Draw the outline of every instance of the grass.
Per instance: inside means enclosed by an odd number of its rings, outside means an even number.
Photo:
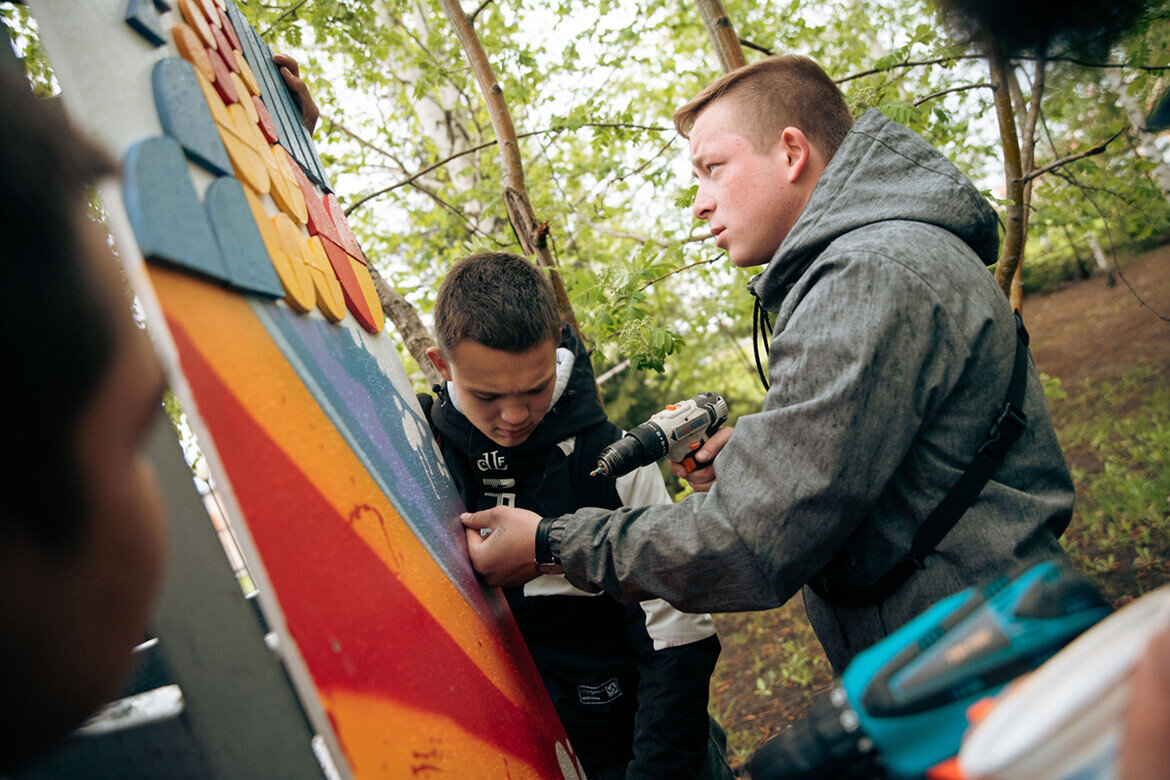
[[[727,731],[729,754],[743,762],[765,738],[805,711],[814,697],[832,687],[832,675],[827,661],[806,618],[799,598],[794,598],[779,609],[759,612],[719,614],[715,616],[724,650],[721,661],[712,678],[712,712]]]
[[[1119,605],[1170,580],[1170,567],[1166,562],[1170,553],[1170,387],[1166,385],[1164,368],[1139,365],[1114,382],[1078,385],[1073,392],[1050,392],[1050,402],[1062,446],[1068,454],[1077,491],[1077,512],[1063,541],[1078,568],[1087,573],[1108,597]]]
[[[1044,377],[1058,437],[1069,460],[1077,493],[1077,510],[1062,541],[1075,563],[1117,607],[1170,580],[1170,439],[1170,387],[1166,381],[1167,367],[1139,365],[1114,382],[1083,383],[1067,389],[1056,379]],[[813,697],[832,687],[832,673],[796,598],[777,611],[716,615],[725,654],[712,679],[712,712],[727,731],[733,766],[744,762],[763,739],[804,714]]]

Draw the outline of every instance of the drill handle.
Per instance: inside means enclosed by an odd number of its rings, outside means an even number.
[[[704,438],[692,444],[692,449],[678,462],[685,470],[688,474],[698,469],[709,465],[709,463],[704,463],[700,464],[696,459],[696,455],[701,447],[707,440]]]

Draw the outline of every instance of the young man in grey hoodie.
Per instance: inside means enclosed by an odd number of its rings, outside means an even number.
[[[840,92],[820,67],[804,57],[771,57],[723,76],[675,113],[676,127],[688,139],[698,188],[692,212],[709,223],[718,245],[737,267],[765,265],[752,290],[775,321],[769,352],[769,387],[761,413],[741,417],[736,428],[716,435],[699,453],[713,465],[691,476],[698,493],[673,506],[583,510],[552,519],[504,507],[464,516],[473,564],[492,584],[515,585],[537,576],[533,561],[557,561],[572,584],[629,601],[659,596],[685,611],[758,610],[780,605],[802,588],[811,622],[835,670],[938,600],[966,586],[1026,564],[1065,556],[1056,539],[1070,519],[1074,492],[1034,365],[1026,359],[1025,430],[957,523],[896,588],[867,604],[855,584],[875,580],[906,556],[915,533],[971,463],[1004,404],[1017,350],[1017,332],[1010,306],[985,267],[997,259],[997,215],[968,179],[919,136],[871,110],[854,123]],[[496,530],[484,540],[477,529]]]

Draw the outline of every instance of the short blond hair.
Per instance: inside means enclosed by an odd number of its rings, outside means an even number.
[[[853,117],[840,90],[821,67],[809,58],[792,55],[779,55],[766,58],[727,73],[706,87],[694,98],[677,109],[673,117],[676,130],[687,139],[700,114],[714,102],[721,99],[734,100],[742,110],[743,134],[758,152],[766,152],[775,145],[785,127],[796,126],[822,154],[827,164],[853,125]]]

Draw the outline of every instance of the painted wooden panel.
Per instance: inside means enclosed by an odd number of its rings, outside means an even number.
[[[264,44],[231,0],[183,0],[157,4],[165,44],[141,35],[141,2],[130,24],[125,0],[91,0],[83,4],[30,0],[69,111],[115,158],[129,162],[127,175],[100,188],[118,248],[155,344],[199,441],[255,582],[264,625],[314,736],[314,752],[327,751],[323,772],[357,777],[414,776],[577,778],[580,771],[500,592],[482,587],[469,566],[459,514],[462,509],[383,322],[366,259],[346,225],[315,150]],[[177,95],[198,103],[199,143],[208,146],[208,111],[240,183],[190,162],[170,134],[186,139]],[[178,54],[194,64],[196,76],[184,65],[182,89],[169,89],[161,115],[150,85],[155,63]],[[239,773],[221,740],[210,747],[209,763]],[[150,200],[159,191],[182,205],[182,221],[201,225],[179,229],[167,203]],[[247,662],[222,672],[248,685]],[[205,587],[193,573],[183,587]],[[237,74],[222,55],[236,58]]]

